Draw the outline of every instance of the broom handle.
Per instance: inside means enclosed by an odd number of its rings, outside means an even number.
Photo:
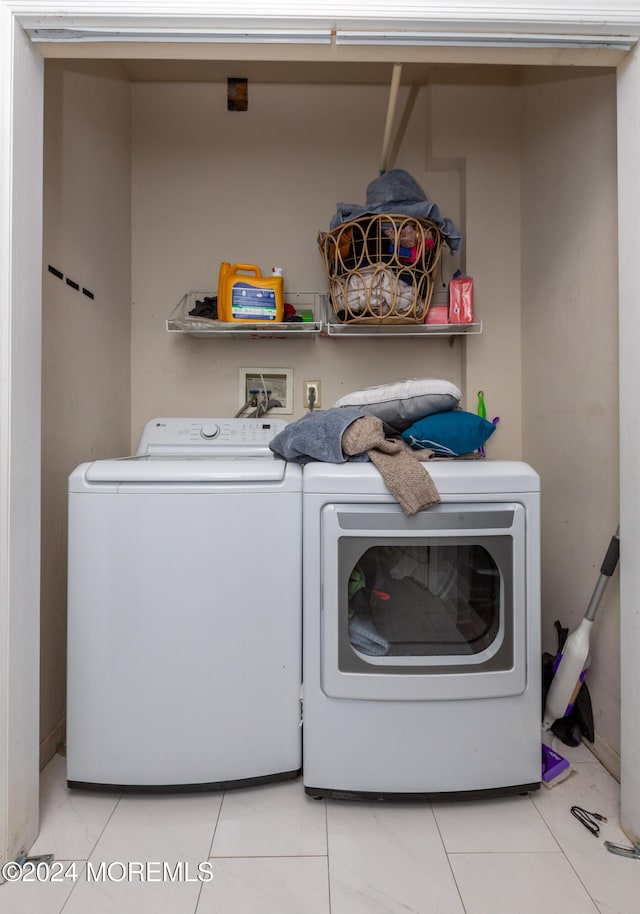
[[[384,174],[387,169],[390,142],[397,98],[402,68],[401,64],[394,64],[393,69],[388,105],[381,159],[380,169],[380,173]]]
[[[611,540],[600,570],[601,574],[597,583],[590,601],[584,618],[589,621],[593,621],[600,603],[605,588],[608,582],[608,578],[612,576],[616,568],[619,557],[619,527]]]

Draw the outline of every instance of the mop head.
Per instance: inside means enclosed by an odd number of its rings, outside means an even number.
[[[567,778],[574,769],[568,760],[544,744],[542,746],[542,782],[546,787],[551,788]]]

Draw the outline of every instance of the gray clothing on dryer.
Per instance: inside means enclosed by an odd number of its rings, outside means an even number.
[[[311,411],[299,420],[287,426],[270,441],[269,446],[273,452],[287,460],[303,464],[313,461],[336,463],[342,463],[352,460],[365,461],[369,459],[366,453],[352,456],[348,456],[342,449],[342,436],[347,427],[367,414],[357,407],[345,407]]]

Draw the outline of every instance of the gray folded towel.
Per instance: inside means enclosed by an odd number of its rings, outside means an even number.
[[[271,440],[269,447],[273,452],[287,460],[303,464],[313,460],[334,463],[343,463],[350,459],[368,460],[366,454],[351,459],[342,451],[342,436],[345,429],[357,419],[367,415],[358,407],[343,407],[309,412],[299,420],[287,426]]]

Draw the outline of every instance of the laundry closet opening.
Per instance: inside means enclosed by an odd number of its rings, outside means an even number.
[[[407,169],[463,232],[463,265],[474,280],[483,333],[466,339],[203,340],[166,333],[165,320],[186,290],[214,289],[221,260],[283,266],[291,290],[327,288],[315,236],[327,227],[337,201],[363,202],[367,183],[377,176],[393,61],[370,48],[367,62],[307,60],[46,59],[45,64],[41,688],[41,743],[43,763],[64,739],[67,477],[83,460],[131,454],[145,421],[155,415],[235,415],[239,367],[260,364],[292,368],[296,386],[303,377],[321,379],[325,407],[350,390],[407,377],[443,377],[459,385],[468,409],[482,388],[501,424],[488,449],[489,457],[527,461],[542,478],[542,592],[544,648],[555,648],[553,621],[586,604],[603,525],[615,530],[618,508],[618,394],[616,74],[611,66],[522,66],[442,60],[403,63],[391,151],[392,165]],[[598,724],[596,751],[613,770],[620,751],[617,593],[615,583],[608,594],[590,679]],[[476,556],[470,564],[487,574],[487,604],[477,613],[482,651],[496,632],[490,556]],[[228,78],[247,79],[247,111],[227,110]],[[438,556],[442,576],[450,557]],[[598,462],[593,460],[594,435],[598,442]],[[274,560],[287,564],[274,545]]]

